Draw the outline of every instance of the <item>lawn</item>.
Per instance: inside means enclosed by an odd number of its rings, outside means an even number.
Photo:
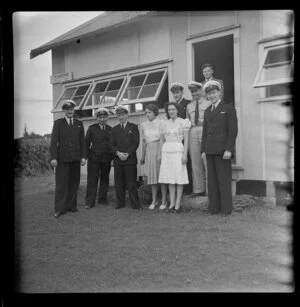
[[[16,181],[15,190],[15,208],[16,266],[19,270],[17,291],[25,293],[62,293],[85,292],[89,293],[110,292],[289,292],[294,290],[289,283],[292,279],[291,266],[291,239],[290,228],[292,216],[283,206],[272,207],[258,198],[252,205],[247,206],[241,211],[235,211],[230,217],[218,216],[206,216],[203,210],[186,211],[179,214],[151,211],[146,208],[140,211],[128,207],[118,210],[114,210],[114,192],[112,188],[109,194],[109,205],[99,205],[89,210],[84,210],[85,180],[82,181],[78,196],[78,213],[69,213],[57,219],[53,219],[54,181],[53,173],[42,177],[36,177]]]

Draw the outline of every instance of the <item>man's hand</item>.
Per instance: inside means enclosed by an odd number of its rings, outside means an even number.
[[[231,152],[229,151],[225,151],[223,155],[223,159],[227,160],[231,158]]]
[[[127,153],[119,152],[117,152],[117,156],[118,156],[120,160],[125,161],[127,159],[128,155]]]
[[[56,167],[57,165],[57,161],[58,160],[54,159],[50,161],[51,166]]]
[[[82,158],[80,163],[82,167],[83,166],[86,164],[86,159]]]

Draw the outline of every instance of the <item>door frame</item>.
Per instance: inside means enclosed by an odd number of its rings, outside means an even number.
[[[240,101],[241,93],[240,91],[241,87],[240,64],[240,25],[230,26],[232,27],[218,29],[204,33],[200,33],[191,37],[186,39],[187,57],[187,74],[188,82],[194,80],[195,76],[194,67],[194,44],[211,39],[222,37],[222,36],[233,35],[233,53],[234,75],[234,104],[236,109],[238,121],[238,130],[239,132],[236,141],[236,161],[235,166],[242,167],[242,141],[241,137],[242,133],[241,108],[241,99]]]

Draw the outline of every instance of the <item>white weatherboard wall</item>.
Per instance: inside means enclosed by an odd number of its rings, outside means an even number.
[[[240,73],[240,80],[236,80],[240,86],[240,101],[236,101],[239,107],[239,121],[240,126],[239,135],[242,141],[241,158],[243,170],[240,175],[239,179],[256,180],[286,180],[286,176],[272,170],[273,161],[270,157],[274,147],[280,156],[286,154],[283,146],[276,147],[272,135],[272,131],[285,138],[284,129],[274,130],[273,119],[278,117],[285,122],[288,116],[282,108],[271,103],[265,104],[259,103],[259,90],[252,87],[259,65],[258,41],[263,37],[270,34],[270,27],[261,23],[264,19],[266,23],[272,14],[263,14],[259,11],[218,11],[213,12],[177,12],[172,16],[154,16],[133,24],[120,27],[101,36],[81,40],[80,44],[75,43],[63,49],[53,50],[53,74],[65,72],[73,72],[74,78],[79,78],[168,59],[172,59],[169,72],[169,84],[176,81],[184,83],[185,89],[185,98],[192,99],[186,85],[189,81],[187,75],[188,60],[187,53],[187,43],[186,39],[192,36],[232,26],[239,26],[239,40],[235,42],[238,47],[240,57],[238,62]],[[54,84],[53,89],[53,96],[55,102],[58,98],[62,89],[62,84]],[[130,121],[138,124],[146,120],[144,115],[131,116]],[[116,118],[111,118],[109,123],[113,126],[117,123]],[[83,121],[86,129],[93,121]],[[62,116],[55,113],[55,118]],[[281,170],[286,166],[280,164]],[[159,116],[164,118],[164,113]],[[140,157],[140,147],[138,151]]]

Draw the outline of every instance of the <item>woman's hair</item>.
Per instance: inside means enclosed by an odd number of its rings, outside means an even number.
[[[179,108],[177,103],[173,102],[169,102],[168,104],[167,102],[166,111],[168,115],[168,107],[171,105],[175,106],[175,109],[176,107],[178,114],[179,112]]]
[[[158,107],[156,105],[152,104],[148,104],[147,106],[146,104],[145,111],[146,109],[149,110],[154,113],[155,116],[157,116],[159,111]]]

